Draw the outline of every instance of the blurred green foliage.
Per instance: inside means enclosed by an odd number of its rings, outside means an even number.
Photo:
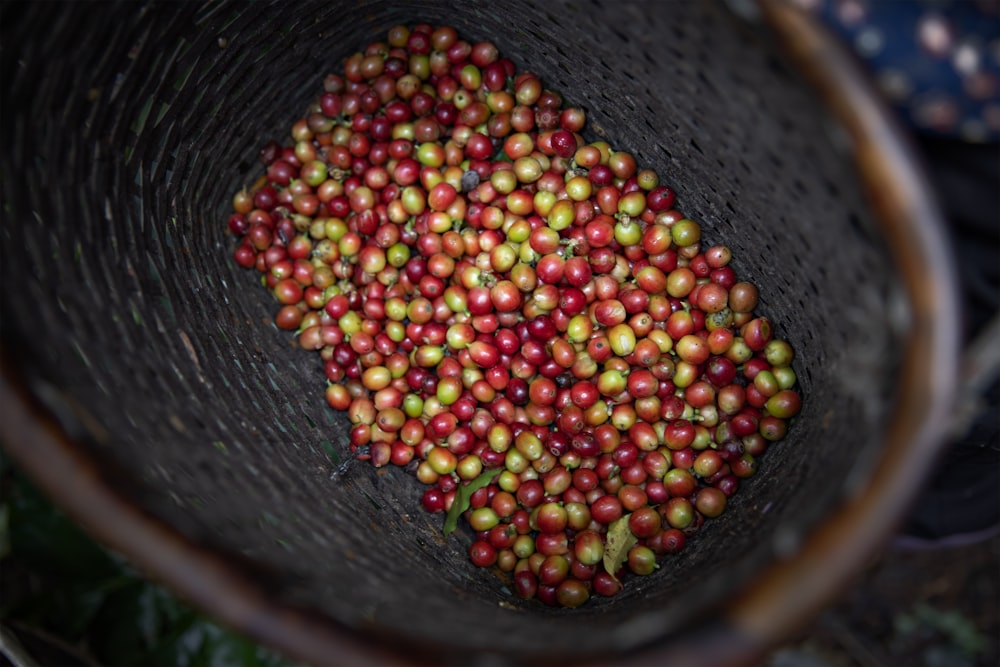
[[[14,637],[37,664],[83,665],[134,665],[184,667],[287,667],[291,663],[221,626],[146,579],[118,555],[101,547],[42,495],[0,451],[0,625],[6,638]]]
[[[977,657],[986,653],[989,646],[988,640],[976,627],[972,620],[960,611],[948,609],[939,609],[925,602],[918,602],[910,613],[899,613],[894,617],[895,642],[902,645],[911,644],[923,644],[928,645],[924,653],[925,665],[932,667],[939,665],[950,667],[962,667],[975,665]]]

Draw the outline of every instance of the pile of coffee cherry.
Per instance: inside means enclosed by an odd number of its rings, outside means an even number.
[[[759,290],[735,274],[729,247],[704,241],[700,225],[677,210],[675,192],[627,152],[584,138],[587,114],[499,53],[493,42],[464,40],[451,26],[399,26],[344,60],[342,70],[324,77],[321,91],[283,142],[269,141],[259,153],[265,171],[253,185],[234,194],[227,227],[237,239],[233,257],[240,266],[256,270],[277,303],[274,323],[324,360],[327,403],[350,419],[349,451],[376,466],[402,466],[426,486],[421,502],[427,511],[443,514],[446,535],[465,523],[471,562],[504,573],[517,595],[555,606],[578,607],[593,595],[614,596],[631,576],[649,575],[711,519],[719,516],[772,442],[782,439],[801,405],[791,347],[756,310]]]

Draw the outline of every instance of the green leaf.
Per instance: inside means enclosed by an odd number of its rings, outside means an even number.
[[[474,492],[488,485],[503,470],[498,468],[485,471],[476,478],[457,488],[454,500],[446,516],[443,528],[443,533],[446,537],[456,529],[458,519],[470,506],[471,497]]]
[[[616,578],[616,572],[619,571],[627,558],[628,552],[638,541],[636,537],[630,530],[628,521],[630,514],[626,514],[610,524],[607,534],[603,563],[605,569],[611,576]]]
[[[222,628],[217,628],[218,631],[208,633],[204,652],[204,660],[200,663],[207,667],[275,667],[288,664],[279,657],[242,637]]]
[[[0,450],[0,539],[4,538],[3,514],[5,516],[9,551],[0,557],[0,564],[19,584],[6,586],[0,600],[0,621],[15,623],[58,638],[73,647],[84,647],[95,663],[117,665],[171,665],[175,667],[289,667],[293,664],[195,611],[165,589],[142,578],[120,555],[105,550],[53,505],[11,463]]]
[[[20,479],[16,479],[10,490],[9,521],[8,532],[11,553],[17,557],[32,563],[33,569],[68,585],[76,581],[101,581],[118,575],[118,568],[109,556],[86,535],[83,530],[61,512],[55,509],[37,489]]]

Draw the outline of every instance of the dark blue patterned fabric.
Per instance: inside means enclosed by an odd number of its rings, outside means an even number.
[[[868,67],[875,81],[906,122],[919,132],[953,137],[969,142],[994,142],[1000,139],[1000,0],[798,0],[799,4],[814,12],[855,51]]]

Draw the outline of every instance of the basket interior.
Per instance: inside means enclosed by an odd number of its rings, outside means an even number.
[[[696,622],[795,546],[863,476],[878,455],[905,311],[884,245],[861,201],[857,179],[825,113],[771,52],[765,36],[712,3],[492,3],[411,2],[197,3],[4,6],[2,56],[5,102],[2,339],[30,376],[33,389],[105,467],[110,479],[139,506],[202,545],[253,565],[278,602],[314,608],[358,632],[439,646],[444,654],[597,655],[653,642]],[[567,612],[518,601],[500,577],[472,566],[466,555],[469,534],[441,537],[441,516],[419,508],[420,483],[397,468],[376,470],[347,453],[345,420],[325,405],[322,361],[269,323],[276,306],[251,273],[235,266],[225,222],[232,194],[262,173],[256,152],[269,139],[285,140],[291,123],[321,90],[323,76],[395,23],[451,23],[468,39],[492,39],[504,54],[588,111],[589,135],[631,152],[678,192],[678,207],[702,225],[706,239],[731,246],[738,275],[760,285],[762,312],[795,347],[804,407],[786,440],[771,448],[720,519],[711,521],[653,576],[631,581],[622,594]]]

